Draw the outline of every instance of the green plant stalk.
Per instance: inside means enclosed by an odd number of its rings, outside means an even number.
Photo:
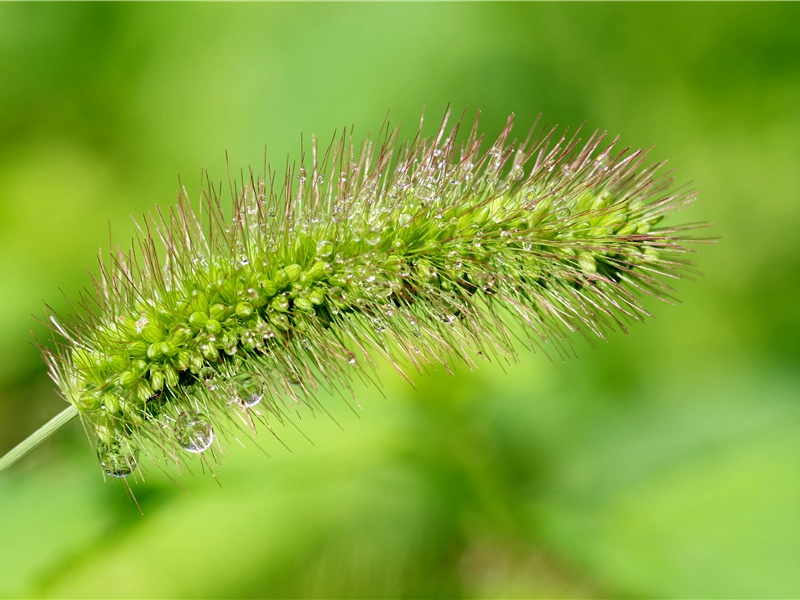
[[[78,410],[74,405],[70,405],[11,450],[0,458],[0,473],[11,466],[46,440],[55,432],[78,416]]]
[[[385,131],[377,151],[369,140],[357,151],[345,135],[322,155],[313,143],[311,163],[288,168],[281,184],[272,170],[230,183],[233,215],[226,217],[219,191],[209,184],[198,217],[183,190],[176,207],[144,218],[137,249],[115,252],[103,263],[93,292],[85,293],[70,324],[51,312],[55,348],[42,348],[52,378],[94,437],[103,472],[122,477],[136,471],[142,452],[158,463],[180,467],[188,455],[200,454],[209,465],[215,461],[219,437],[236,438],[238,431],[254,432],[256,420],[268,426],[285,421],[302,405],[317,407],[318,386],[347,394],[354,374],[366,375],[375,354],[386,356],[401,372],[409,363],[420,369],[430,359],[447,366],[456,358],[472,365],[471,354],[514,356],[517,325],[524,325],[528,344],[566,354],[571,333],[603,337],[605,332],[648,315],[638,300],[643,294],[670,299],[669,282],[688,270],[685,227],[661,227],[662,216],[691,202],[692,194],[671,188],[671,180],[640,151],[612,153],[614,142],[601,148],[604,135],[593,134],[586,144],[543,130],[531,144],[510,142],[511,121],[487,152],[481,152],[476,122],[464,143],[457,143],[458,124],[448,132],[446,116],[436,137],[416,139],[398,150],[397,131]]]

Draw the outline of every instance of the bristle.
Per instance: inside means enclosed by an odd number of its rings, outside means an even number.
[[[402,372],[403,362],[422,368],[427,361],[472,364],[474,353],[513,357],[519,342],[567,354],[572,333],[599,338],[649,314],[638,301],[644,294],[671,299],[669,282],[687,271],[686,231],[680,226],[658,227],[662,217],[691,203],[691,192],[671,189],[672,179],[642,151],[614,151],[617,140],[595,131],[582,146],[577,132],[560,136],[546,125],[519,145],[511,139],[513,118],[485,153],[476,119],[464,142],[458,142],[461,120],[448,129],[448,112],[435,136],[400,145],[398,131],[383,127],[378,148],[369,139],[357,149],[346,129],[323,152],[312,139],[309,162],[304,147],[297,168],[287,162],[281,186],[273,168],[229,179],[233,217],[225,218],[220,191],[208,183],[198,215],[181,186],[177,205],[139,220],[137,246],[126,253],[115,251],[100,266],[100,277],[81,301],[69,329],[56,315],[49,316],[58,344],[44,353],[54,382],[94,434],[102,467],[109,475],[124,476],[137,469],[139,452],[168,465],[181,465],[186,452],[214,458],[215,437],[253,431],[255,422],[284,421],[300,403],[321,408],[315,400],[320,387],[347,395],[354,374],[369,378],[370,357],[385,356]],[[516,341],[521,323],[526,338]]]

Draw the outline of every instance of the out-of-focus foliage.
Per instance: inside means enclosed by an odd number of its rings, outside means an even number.
[[[265,143],[273,164],[299,155],[299,134],[327,137],[353,124],[355,138],[378,129],[386,113],[412,135],[424,105],[433,128],[447,105],[483,111],[482,130],[493,137],[512,111],[521,137],[539,112],[550,122],[620,133],[626,146],[650,146],[699,191],[699,203],[682,219],[714,221],[719,244],[700,248],[697,260],[705,278],[676,284],[682,306],[648,305],[660,318],[592,348],[576,339],[578,359],[552,360],[520,348],[520,362],[417,376],[415,389],[383,365],[378,386],[358,389],[361,408],[351,411],[341,398],[322,399],[336,419],[301,412],[296,423],[313,445],[293,428],[278,432],[290,451],[265,432],[259,450],[231,448],[218,487],[212,478],[183,476],[177,485],[153,468],[134,489],[144,517],[129,500],[122,482],[104,483],[80,426],[72,426],[0,478],[0,595],[73,597],[458,596],[800,596],[800,378],[799,245],[800,151],[800,6],[793,4],[411,4],[2,4],[0,17],[0,449],[6,450],[61,408],[28,333],[43,335],[41,298],[63,312],[88,280],[94,254],[112,238],[125,247],[134,230],[129,217],[172,203],[178,175],[194,195],[205,167],[216,182],[226,179],[225,149],[233,169],[262,164]]]

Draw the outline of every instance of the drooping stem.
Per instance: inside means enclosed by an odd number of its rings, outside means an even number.
[[[0,472],[4,471],[47,439],[53,434],[77,416],[78,412],[74,404],[70,406],[54,417],[49,421],[7,453],[0,460]]]

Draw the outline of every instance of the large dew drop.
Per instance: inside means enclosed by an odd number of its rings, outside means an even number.
[[[179,416],[175,424],[174,431],[175,437],[178,443],[184,450],[194,453],[201,453],[210,447],[215,437],[213,429],[207,417],[201,413],[192,411],[193,412],[182,412]]]
[[[107,475],[118,478],[125,477],[129,475],[136,469],[137,465],[136,451],[127,440],[108,444],[99,440],[98,445],[98,456],[101,467]]]
[[[324,258],[329,257],[332,253],[334,248],[333,243],[327,240],[322,240],[317,243],[316,249],[316,253],[320,258]]]
[[[377,245],[381,240],[381,233],[374,229],[367,232],[364,236],[364,241],[371,246]]]
[[[214,391],[217,386],[217,382],[216,371],[209,367],[203,367],[199,372],[198,377],[202,384],[210,391]]]
[[[231,400],[239,404],[244,407],[251,407],[256,405],[262,401],[264,393],[264,384],[258,376],[247,373],[243,373],[233,377],[230,383]]]

